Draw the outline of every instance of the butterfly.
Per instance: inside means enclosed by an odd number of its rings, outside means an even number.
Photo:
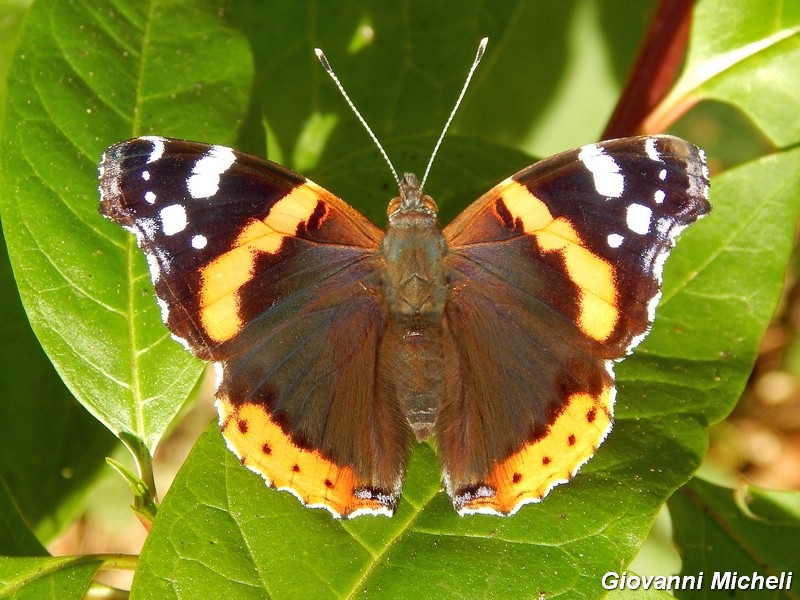
[[[385,232],[329,191],[278,164],[222,146],[151,136],[134,138],[107,148],[99,167],[100,212],[135,234],[147,261],[164,322],[175,339],[216,368],[220,427],[230,449],[273,487],[293,492],[305,505],[325,508],[338,518],[395,512],[412,443],[433,437],[441,459],[443,484],[457,513],[511,514],[527,503],[540,501],[556,485],[570,480],[601,444],[612,428],[615,393],[613,369],[650,330],[660,293],[662,269],[680,231],[708,212],[708,172],[702,150],[672,135],[623,138],[591,144],[540,161],[497,184],[441,229],[435,203],[411,173],[399,180],[399,195],[390,201]]]

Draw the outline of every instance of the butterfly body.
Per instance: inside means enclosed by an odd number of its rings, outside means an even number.
[[[442,230],[433,200],[422,193],[414,176],[406,175],[388,209],[389,223],[385,233],[330,192],[279,165],[223,147],[158,137],[137,138],[109,147],[100,164],[101,213],[134,232],[147,260],[164,321],[173,335],[198,356],[215,363],[218,376],[217,402],[223,436],[245,466],[262,475],[271,486],[293,492],[306,505],[325,508],[338,517],[394,512],[413,440],[433,438],[441,459],[443,483],[458,513],[510,514],[572,478],[611,431],[615,393],[613,367],[649,332],[660,292],[662,268],[680,230],[708,212],[708,175],[701,150],[671,136],[643,136],[592,144],[545,159],[496,185]]]
[[[384,267],[381,273],[382,293],[389,319],[380,351],[381,381],[391,388],[387,393],[395,397],[418,441],[429,437],[435,423],[437,410],[444,394],[443,315],[449,292],[447,268],[445,264],[448,248],[437,219],[436,206],[430,198],[421,196],[418,181],[414,175],[406,174],[400,188],[400,196],[390,203],[387,231],[380,246]]]

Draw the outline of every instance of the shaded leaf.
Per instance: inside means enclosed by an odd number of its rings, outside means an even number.
[[[746,489],[747,497],[737,500],[737,492],[695,478],[671,498],[668,503],[673,518],[675,541],[683,560],[682,573],[690,575],[704,574],[704,593],[692,592],[691,597],[715,597],[721,593],[720,588],[714,589],[714,577],[724,577],[726,573],[749,577],[756,573],[765,577],[774,576],[776,584],[782,572],[796,572],[798,564],[797,550],[800,545],[800,522],[797,518],[800,496],[797,492],[777,493],[750,487]],[[794,597],[790,591],[756,590],[746,590],[747,598],[775,598]],[[789,521],[777,516],[794,515]],[[690,597],[688,593],[675,593],[679,597]],[[753,514],[754,509],[762,514]]]
[[[27,525],[5,481],[0,475],[0,556],[46,556],[47,552]]]

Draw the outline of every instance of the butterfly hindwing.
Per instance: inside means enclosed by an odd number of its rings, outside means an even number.
[[[505,180],[469,207],[443,231],[450,247],[451,294],[445,316],[447,329],[459,351],[462,394],[444,400],[438,432],[446,480],[458,512],[512,513],[527,502],[538,501],[556,484],[569,480],[600,444],[611,428],[614,396],[613,361],[623,358],[649,331],[660,292],[662,266],[680,230],[710,210],[707,200],[707,173],[702,152],[689,143],[670,136],[646,136],[593,144],[546,159]]]
[[[391,402],[374,402],[377,348],[387,319],[373,284],[379,264],[376,255],[383,233],[348,205],[303,177],[273,163],[220,146],[148,136],[117,144],[106,151],[100,166],[101,213],[134,232],[146,255],[164,320],[174,335],[199,357],[217,362],[220,421],[225,438],[244,464],[263,475],[271,485],[292,491],[306,504],[326,507],[339,517],[366,512],[392,513],[407,455],[407,429],[398,426]]]

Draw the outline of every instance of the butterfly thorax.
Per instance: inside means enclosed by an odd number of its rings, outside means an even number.
[[[416,176],[406,173],[400,188],[401,195],[390,203],[388,227],[382,243],[382,252],[384,260],[383,287],[384,297],[392,320],[398,324],[413,330],[426,328],[440,323],[447,296],[447,284],[444,258],[447,253],[447,246],[438,223],[435,204],[431,198],[420,193]]]

